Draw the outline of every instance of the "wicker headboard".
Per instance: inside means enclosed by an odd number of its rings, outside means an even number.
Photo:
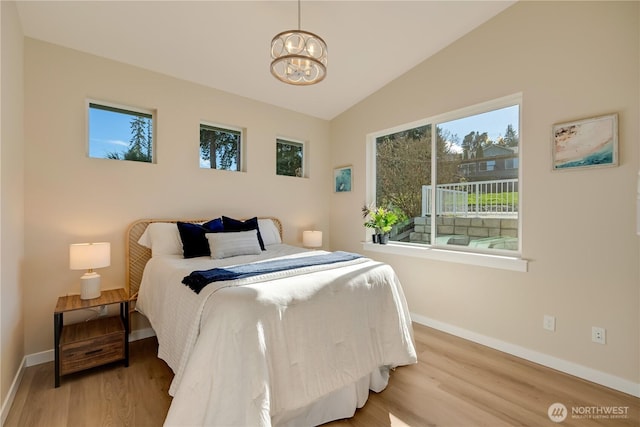
[[[202,223],[210,220],[210,218],[206,219],[144,219],[133,222],[128,228],[126,234],[126,249],[125,253],[126,257],[126,283],[128,293],[132,299],[137,297],[137,293],[141,282],[144,269],[148,261],[151,257],[151,250],[139,244],[138,241],[149,224],[155,222],[163,222],[176,223],[179,221],[193,223]],[[282,225],[279,219],[271,217],[259,217],[259,219],[271,219],[276,226],[282,239],[283,230]]]

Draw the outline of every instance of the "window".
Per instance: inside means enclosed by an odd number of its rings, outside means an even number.
[[[89,146],[89,157],[146,162],[150,163],[154,162],[154,137],[153,112],[141,110],[130,107],[124,107],[106,103],[88,102],[88,108],[89,118],[88,122]]]
[[[200,167],[202,168],[235,171],[242,171],[242,166],[241,157],[242,137],[243,133],[241,129],[224,128],[216,125],[200,124]]]
[[[479,162],[479,166],[481,171],[492,171],[496,168],[495,167],[496,164],[494,160],[489,160],[491,161],[485,161]]]
[[[505,168],[508,169],[517,169],[519,163],[518,158],[514,158],[510,159],[506,159],[505,162]]]
[[[375,134],[370,137],[370,160],[369,199],[378,206],[390,207],[399,211],[403,220],[392,229],[390,241],[400,245],[407,244],[407,248],[423,247],[448,249],[460,252],[475,252],[517,256],[520,252],[519,189],[519,116],[521,95],[505,98]]]
[[[291,141],[278,138],[276,141],[276,174],[280,175],[300,177],[304,177],[304,143]]]

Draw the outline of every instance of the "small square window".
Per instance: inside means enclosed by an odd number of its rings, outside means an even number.
[[[241,171],[241,156],[242,138],[243,132],[239,129],[228,128],[214,125],[200,124],[200,167],[203,168],[234,171]]]
[[[299,177],[304,177],[304,143],[281,139],[276,139],[276,174],[279,175]]]
[[[123,107],[110,104],[89,102],[89,122],[88,126],[89,134],[89,157],[119,160],[125,160],[154,163],[154,132],[153,115],[151,111],[140,110],[129,107]]]

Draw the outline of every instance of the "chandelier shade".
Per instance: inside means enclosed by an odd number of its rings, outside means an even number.
[[[326,76],[327,54],[327,47],[325,42],[322,38],[311,32],[300,30],[300,10],[298,1],[298,29],[285,31],[278,34],[271,41],[271,73],[282,82],[294,85],[311,85],[322,81]]]

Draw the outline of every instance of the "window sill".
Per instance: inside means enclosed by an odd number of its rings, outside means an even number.
[[[437,249],[421,245],[399,244],[389,243],[385,245],[363,242],[363,250],[382,253],[442,261],[459,263],[522,272],[527,272],[528,266],[528,260],[517,257],[476,253],[464,252],[442,249]]]

